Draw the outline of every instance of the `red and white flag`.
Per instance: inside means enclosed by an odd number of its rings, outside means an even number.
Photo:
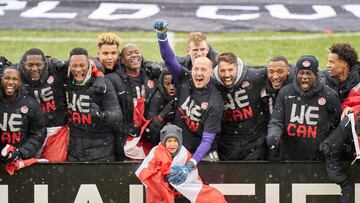
[[[145,129],[149,124],[151,121],[144,118],[145,104],[144,97],[139,98],[135,103],[134,101],[133,117],[133,121],[134,125],[140,127],[140,131],[138,136],[134,137],[130,135],[128,135],[124,146],[124,152],[127,157],[134,159],[144,159],[147,155],[153,146],[151,142],[142,136]]]
[[[180,193],[181,194],[192,202],[199,203],[222,203],[226,201],[223,195],[216,189],[204,184],[202,182],[197,169],[192,170],[185,181],[185,182],[179,185],[170,184],[176,191],[172,190],[169,183],[164,178],[170,171],[171,166],[178,165],[184,165],[191,157],[191,155],[186,148],[182,146],[179,152],[173,159],[167,149],[163,145],[159,144],[151,150],[149,154],[142,163],[135,173],[140,180],[146,187],[146,202],[151,203],[156,202],[173,203],[175,194]]]

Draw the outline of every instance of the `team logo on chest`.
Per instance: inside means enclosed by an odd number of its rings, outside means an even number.
[[[208,108],[208,102],[204,102],[201,104],[201,108],[205,110]]]
[[[149,80],[147,81],[147,85],[149,88],[153,88],[154,86],[154,81],[153,80]]]
[[[325,105],[326,103],[326,99],[322,97],[318,100],[318,104],[321,105]]]
[[[20,109],[20,111],[24,114],[26,114],[28,111],[29,110],[27,106],[22,106]]]
[[[47,80],[47,83],[51,85],[51,83],[52,85],[54,81],[54,77],[50,75]]]
[[[244,88],[248,87],[249,86],[249,82],[247,81],[245,81],[243,82],[241,87]]]

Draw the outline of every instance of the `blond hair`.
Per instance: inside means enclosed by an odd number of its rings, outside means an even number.
[[[99,48],[103,45],[105,44],[110,45],[116,45],[118,48],[121,42],[121,38],[117,35],[114,33],[109,32],[107,33],[103,33],[99,35],[96,39],[97,44]]]
[[[192,32],[190,33],[189,34],[188,43],[189,45],[191,41],[192,42],[196,45],[197,45],[201,42],[205,40],[206,42],[207,40],[205,33],[199,32]]]

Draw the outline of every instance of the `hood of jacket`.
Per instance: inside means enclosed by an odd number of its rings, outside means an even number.
[[[245,66],[243,62],[240,58],[237,58],[237,73],[236,78],[234,84],[235,87],[237,83],[238,85],[238,82],[243,80],[243,78],[242,76],[246,75],[244,74],[245,70]],[[214,74],[215,78],[219,84],[220,83],[223,86],[225,86],[219,75],[219,72],[218,74],[219,69],[218,64],[214,69]]]

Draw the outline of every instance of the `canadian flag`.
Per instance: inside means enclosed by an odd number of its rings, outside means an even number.
[[[5,165],[4,167],[7,172],[11,175],[13,175],[17,169],[18,170],[31,165],[37,163],[47,163],[48,161],[49,160],[45,159],[29,158],[31,159],[21,160],[16,160],[12,162]],[[8,144],[2,149],[1,154],[1,156],[5,157],[10,153],[16,150],[17,149],[13,146]]]
[[[140,133],[141,134],[136,137],[135,137],[128,135],[124,146],[124,151],[126,156],[133,159],[144,159],[149,152],[153,146],[150,141],[146,139],[142,136],[145,129],[149,124],[152,120],[147,120],[144,118],[145,104],[144,97],[140,97],[142,98],[137,99],[134,105],[133,114],[133,119],[134,125],[140,127]]]
[[[138,178],[146,186],[146,203],[173,203],[175,194],[179,193],[181,194],[192,202],[199,203],[222,203],[226,202],[224,196],[217,190],[207,185],[204,185],[199,175],[197,169],[192,170],[184,183],[177,185],[170,184],[164,179],[166,175],[170,173],[171,166],[178,165],[184,165],[191,157],[191,155],[185,147],[181,146],[181,148],[177,155],[173,158],[166,148],[163,145],[159,144],[151,150],[135,173]]]

